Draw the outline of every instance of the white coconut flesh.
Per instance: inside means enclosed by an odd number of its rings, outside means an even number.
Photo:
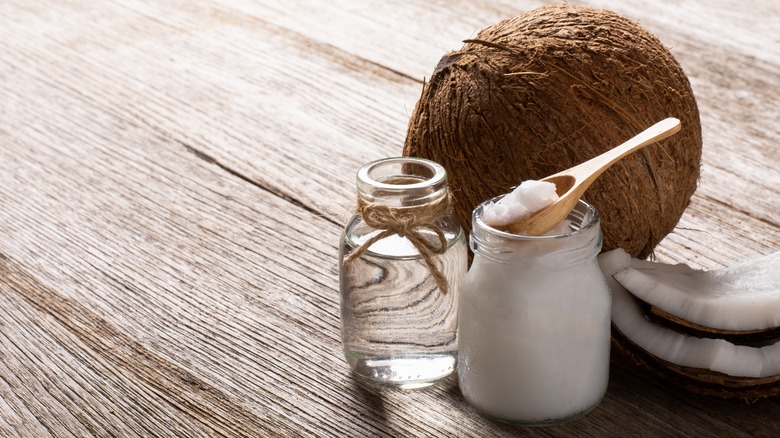
[[[641,300],[683,320],[710,328],[735,331],[753,331],[780,327],[780,251],[769,255],[731,267],[709,271],[694,270],[684,265],[670,265],[631,259],[629,266],[614,275],[614,279]],[[630,257],[624,253],[623,259]]]
[[[762,347],[753,347],[734,344],[722,339],[699,338],[682,334],[654,324],[645,318],[643,311],[637,299],[625,288],[613,278],[616,274],[629,268],[633,265],[646,264],[651,262],[634,263],[624,251],[618,249],[599,255],[599,262],[613,292],[612,321],[615,327],[628,339],[647,352],[661,359],[681,366],[711,370],[732,376],[758,378],[774,376],[780,374],[780,342]],[[691,271],[688,267],[677,265],[666,265],[667,274]]]

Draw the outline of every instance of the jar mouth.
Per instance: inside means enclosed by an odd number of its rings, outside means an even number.
[[[426,204],[442,198],[447,192],[447,176],[444,167],[437,163],[426,159],[407,157],[392,157],[370,162],[359,169],[357,173],[357,189],[359,200],[370,203],[379,203],[394,207],[412,207]]]
[[[358,186],[367,185],[372,188],[390,192],[398,192],[432,187],[446,183],[446,171],[440,164],[426,159],[407,157],[394,157],[377,160],[369,163],[360,168],[357,174]]]
[[[495,228],[485,223],[482,216],[484,209],[489,203],[498,201],[506,195],[499,195],[478,205],[474,210],[472,215],[473,227],[477,227],[501,238],[514,241],[545,241],[569,238],[574,235],[586,232],[594,227],[598,227],[600,222],[600,217],[596,209],[588,203],[579,199],[577,204],[565,219],[570,221],[570,232],[537,236],[512,233]]]

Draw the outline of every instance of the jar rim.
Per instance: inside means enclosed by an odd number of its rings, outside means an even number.
[[[398,192],[417,189],[421,189],[441,184],[445,182],[447,177],[444,167],[433,161],[421,158],[411,157],[391,157],[377,160],[367,163],[358,170],[357,175],[358,182],[368,184],[373,188],[394,192]],[[380,181],[371,176],[371,172],[381,166],[396,164],[413,164],[423,166],[430,170],[432,174],[430,177],[418,182],[408,183],[388,183]]]
[[[582,219],[589,218],[589,220],[570,232],[559,234],[552,234],[537,236],[518,234],[500,230],[484,222],[482,218],[482,213],[486,205],[492,202],[496,202],[505,196],[504,194],[492,198],[479,204],[473,211],[472,218],[474,225],[489,233],[507,240],[516,241],[549,241],[563,239],[579,234],[584,233],[600,224],[600,216],[598,212],[592,205],[581,199],[578,202],[572,211],[567,216],[568,220],[572,215],[580,206],[585,209],[585,215]]]

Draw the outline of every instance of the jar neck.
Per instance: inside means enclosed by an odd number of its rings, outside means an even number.
[[[562,225],[563,232],[541,236],[531,236],[515,234],[502,231],[487,225],[482,218],[483,210],[489,202],[497,201],[500,196],[478,206],[474,211],[472,217],[472,229],[470,237],[470,246],[476,257],[484,257],[494,262],[508,264],[527,265],[548,268],[561,268],[591,261],[601,250],[602,240],[599,215],[593,207],[581,199]]]
[[[447,195],[448,184],[445,170],[442,166],[432,161],[418,158],[405,157],[381,159],[367,164],[360,169],[357,174],[357,190],[359,201],[368,204],[381,204],[396,208],[401,207],[418,207],[437,202]]]

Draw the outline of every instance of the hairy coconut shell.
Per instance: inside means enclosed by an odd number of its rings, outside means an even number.
[[[444,165],[454,192],[456,216],[464,228],[469,230],[471,212],[480,202],[506,192],[525,179],[538,179],[585,161],[621,143],[663,118],[676,117],[682,121],[681,132],[626,158],[604,173],[583,197],[597,208],[602,218],[605,250],[621,247],[635,257],[646,258],[661,239],[675,227],[697,185],[701,155],[701,131],[697,106],[688,80],[680,66],[658,39],[634,22],[606,10],[562,5],[539,8],[484,29],[458,51],[445,55],[424,87],[409,123],[403,155],[428,158]]]

